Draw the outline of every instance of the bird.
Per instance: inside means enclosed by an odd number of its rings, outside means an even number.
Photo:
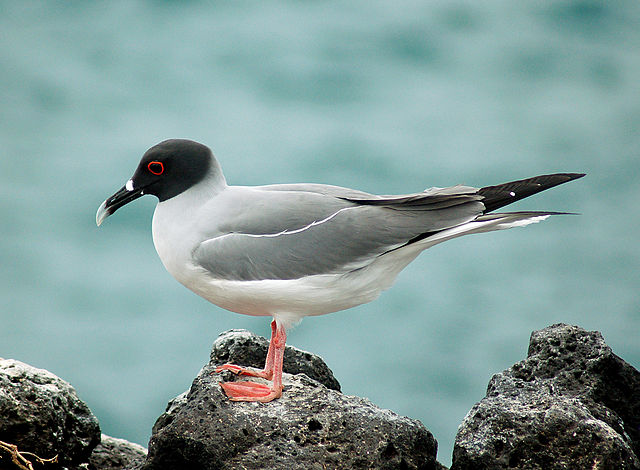
[[[152,221],[153,242],[164,267],[181,284],[217,306],[240,314],[271,317],[271,337],[264,368],[259,370],[234,364],[220,365],[215,372],[230,371],[237,375],[267,379],[268,385],[249,380],[220,382],[221,388],[230,400],[266,403],[281,397],[283,391],[282,372],[287,330],[304,318],[343,310],[372,301],[393,283],[398,274],[423,251],[439,243],[465,235],[527,225],[564,212],[521,211],[495,213],[497,209],[547,189],[583,177],[584,173],[555,173],[479,188],[462,185],[429,188],[421,192],[399,195],[378,195],[338,186],[312,183],[298,183],[245,186],[228,185],[219,163],[208,146],[188,139],[169,139],[154,145],[144,153],[133,175],[124,186],[100,205],[95,216],[98,226],[118,209],[144,195],[152,195],[158,198]]]

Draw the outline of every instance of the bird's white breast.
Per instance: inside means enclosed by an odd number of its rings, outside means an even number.
[[[169,273],[173,275],[178,281],[190,288],[193,281],[199,274],[192,260],[192,251],[198,246],[203,236],[198,225],[198,215],[201,205],[196,203],[192,194],[188,191],[170,199],[159,203],[154,212],[152,227],[153,241],[157,252],[163,264]]]

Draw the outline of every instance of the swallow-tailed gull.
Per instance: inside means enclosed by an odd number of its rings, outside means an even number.
[[[282,395],[282,368],[287,329],[306,316],[322,315],[370,302],[391,285],[399,272],[424,250],[442,242],[464,235],[522,226],[543,220],[557,212],[521,212],[493,213],[496,209],[549,188],[585,176],[577,173],[550,174],[479,189],[461,185],[443,188],[436,187],[414,194],[382,196],[342,187],[319,184],[279,184],[253,187],[228,185],[219,164],[208,147],[190,140],[172,139],[153,146],[144,154],[135,172],[122,188],[100,205],[96,215],[97,226],[121,207],[147,193],[158,198],[152,222],[153,242],[164,267],[183,285],[218,306],[242,314],[273,317],[271,324],[272,333],[264,370],[258,371],[227,363],[217,369],[272,380],[272,386],[246,381],[220,383],[230,400],[268,402]]]

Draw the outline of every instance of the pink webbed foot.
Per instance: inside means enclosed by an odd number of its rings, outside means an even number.
[[[247,381],[243,381],[241,382],[223,382],[219,384],[231,401],[261,402],[264,403],[269,402],[282,396],[282,389],[273,389],[266,385]]]

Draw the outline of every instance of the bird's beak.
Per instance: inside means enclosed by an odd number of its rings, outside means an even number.
[[[143,187],[135,189],[133,180],[129,180],[124,187],[123,187],[110,197],[103,202],[98,209],[96,215],[96,223],[99,227],[103,221],[121,207],[144,195]]]

